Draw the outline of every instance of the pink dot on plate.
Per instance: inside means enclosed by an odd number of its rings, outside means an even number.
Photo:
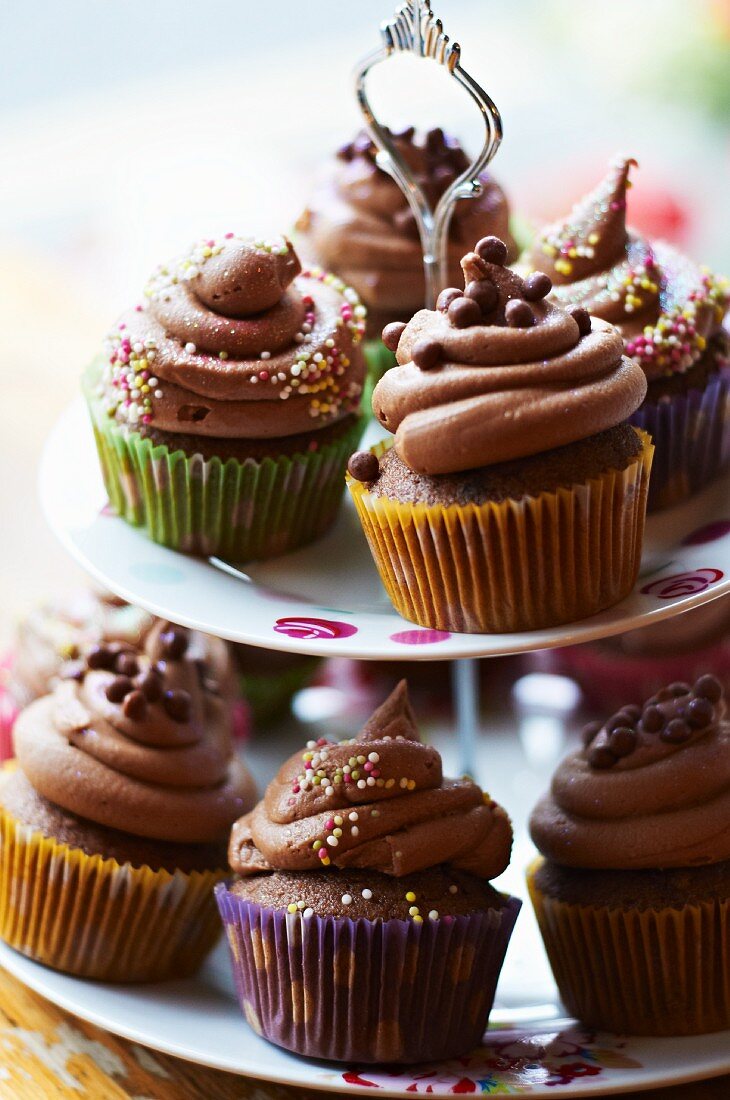
[[[357,633],[359,628],[349,623],[340,621],[315,618],[293,616],[276,620],[273,628],[275,632],[294,638],[309,640],[315,639],[332,640],[349,637]]]
[[[682,545],[688,546],[695,545],[700,545],[717,540],[730,533],[730,520],[718,520],[694,530],[682,540]]]
[[[413,629],[394,633],[390,636],[390,640],[399,644],[410,645],[420,645],[435,644],[446,640],[451,637],[450,632],[433,629]]]
[[[707,567],[681,573],[658,579],[643,586],[640,590],[642,594],[652,595],[660,599],[677,599],[702,592],[722,579],[724,575],[723,571],[712,567]]]

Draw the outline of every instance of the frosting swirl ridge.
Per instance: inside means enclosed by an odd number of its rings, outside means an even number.
[[[445,474],[525,457],[582,439],[624,422],[641,403],[647,388],[642,371],[624,355],[621,336],[610,324],[590,318],[583,309],[570,313],[544,299],[552,284],[545,274],[536,272],[524,279],[503,266],[507,251],[490,237],[462,259],[465,291],[449,288],[440,294],[437,311],[421,310],[401,332],[385,330],[384,339],[393,341],[399,366],[386,372],[373,393],[373,409],[380,422],[395,434],[395,448],[402,461],[418,474]]]
[[[726,722],[721,682],[706,674],[692,686],[681,683],[671,684],[641,706],[625,706],[604,724],[593,723],[584,730],[584,749],[567,757],[556,771],[550,791],[536,807],[530,821],[531,836],[542,853],[559,864],[586,869],[658,869],[714,863],[730,859],[730,724]]]
[[[221,438],[263,439],[293,435],[327,425],[357,410],[365,368],[358,344],[363,335],[365,311],[356,293],[340,280],[317,269],[304,272],[290,242],[282,237],[266,241],[227,235],[221,240],[200,241],[187,255],[157,269],[145,290],[146,303],[124,314],[108,338],[100,389],[110,415],[134,428],[152,426],[165,431]]]
[[[189,632],[159,620],[149,633],[141,651],[122,643],[101,644],[87,651],[82,667],[72,670],[51,694],[32,703],[17,719],[13,737],[18,763],[35,789],[50,801],[87,820],[139,836],[179,842],[204,842],[221,839],[234,819],[251,803],[254,793],[251,777],[232,752],[230,705],[215,677],[215,666],[188,652]]]
[[[437,750],[420,742],[403,680],[355,738],[340,742],[317,740],[284,764],[255,809],[233,825],[228,857],[235,873],[247,875],[276,870],[314,870],[326,866],[366,868],[397,877],[445,863],[487,879],[502,873],[509,861],[513,831],[506,813],[468,779],[444,780]]]

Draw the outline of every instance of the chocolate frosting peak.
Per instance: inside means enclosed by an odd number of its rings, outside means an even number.
[[[377,150],[364,130],[353,141],[344,146],[326,166],[307,207],[296,225],[303,250],[337,273],[358,291],[371,314],[371,335],[376,338],[387,321],[405,319],[423,305],[425,290],[421,245],[413,212],[395,181],[376,162]],[[434,206],[448,185],[468,167],[469,160],[457,140],[437,128],[421,136],[411,126],[399,133],[390,134],[399,151],[409,165],[427,198]],[[514,258],[517,250],[509,230],[509,210],[503,191],[489,174],[481,175],[482,191],[476,198],[456,202],[450,226],[449,259],[449,279],[458,277],[458,262],[466,247],[484,233],[497,233],[507,244],[510,258]]]
[[[397,336],[396,355],[398,366],[385,373],[373,394],[373,411],[383,425],[395,434],[395,449],[405,464],[418,473],[430,475],[469,470],[546,451],[598,433],[624,422],[639,406],[646,392],[646,381],[639,367],[622,354],[621,336],[610,324],[592,319],[582,310],[569,312],[545,299],[552,285],[545,273],[535,272],[522,277],[503,265],[508,251],[498,238],[486,237],[461,260],[465,289],[449,288],[440,293],[436,311],[420,310]]]
[[[721,862],[730,858],[730,732],[721,683],[712,676],[704,675],[693,685],[673,683],[639,706],[626,706],[604,723],[593,723],[584,731],[584,749],[566,758],[556,771],[549,794],[535,807],[530,824],[532,837],[541,852],[556,862],[579,868],[656,869]]]
[[[73,679],[62,680],[53,693],[34,702],[19,717],[13,734],[18,763],[37,792],[61,807],[91,821],[135,835],[180,842],[205,842],[224,838],[232,821],[251,803],[254,793],[253,781],[233,753],[229,704],[220,692],[213,667],[188,652],[189,632],[159,620],[148,634],[142,650],[118,642],[90,648]]]
[[[403,681],[354,738],[339,742],[322,739],[309,742],[304,752],[295,754],[284,764],[256,808],[233,826],[228,854],[233,871],[243,875],[279,870],[302,871],[331,866],[366,868],[397,877],[445,863],[488,879],[502,873],[509,861],[513,831],[506,813],[469,779],[453,780],[443,778],[439,753],[421,742]]]
[[[631,185],[630,170],[638,164],[632,157],[619,157],[612,162],[606,176],[595,189],[575,206],[567,218],[543,229],[525,262],[543,267],[554,283],[553,299],[565,306],[580,306],[619,328],[626,342],[626,353],[638,361],[650,380],[689,369],[704,352],[708,337],[719,328],[727,305],[727,286],[663,242],[652,242],[627,227],[627,194]]]
[[[299,258],[287,238],[255,239],[227,234],[223,239],[198,242],[187,254],[155,271],[145,291],[146,303],[122,316],[107,342],[107,359],[99,390],[111,416],[132,427],[151,425],[166,431],[213,437],[253,439],[290,436],[322,427],[358,410],[365,365],[358,346],[365,328],[365,312],[356,293],[340,280],[317,269],[302,272]]]

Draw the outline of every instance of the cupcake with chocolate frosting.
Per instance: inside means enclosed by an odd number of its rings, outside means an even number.
[[[392,353],[379,341],[382,330],[389,322],[406,320],[425,303],[425,286],[422,249],[415,217],[399,186],[376,162],[377,149],[364,129],[328,162],[296,227],[302,250],[356,289],[368,309],[368,341],[364,349],[376,380],[393,362]],[[510,232],[508,203],[502,190],[489,173],[481,174],[481,193],[473,199],[456,201],[449,231],[449,280],[458,278],[460,258],[473,241],[490,232],[506,241],[511,260],[518,252]],[[471,163],[457,140],[437,128],[419,136],[410,126],[399,133],[389,133],[433,207],[446,189]]]
[[[212,888],[224,875],[226,839],[231,823],[252,804],[255,793],[250,774],[232,753],[231,710],[212,665],[191,650],[189,632],[159,621],[139,649],[121,641],[95,645],[86,651],[72,674],[22,712],[13,730],[17,763],[7,766],[0,779],[0,937],[28,957],[75,975],[120,981],[158,980],[192,973],[215,941],[217,928]]]
[[[146,289],[144,302],[123,315],[109,336],[103,358],[86,373],[85,386],[106,486],[114,509],[131,523],[144,526],[152,538],[175,549],[243,561],[282,554],[317,538],[332,524],[340,504],[344,466],[361,433],[364,421],[359,412],[365,367],[360,346],[366,315],[355,291],[318,268],[302,272],[297,255],[287,239],[257,240],[227,234],[223,239],[198,242],[188,254],[156,270]]]
[[[74,676],[83,663],[83,655],[93,644],[122,643],[132,648],[139,648],[157,620],[149,613],[107,592],[86,588],[60,594],[35,607],[18,623],[12,651],[7,660],[2,686],[9,696],[9,722],[0,721],[0,760],[12,755],[11,729],[17,713],[35,699],[50,693],[59,681]],[[233,702],[239,696],[236,676],[227,644],[222,640],[197,632],[191,632],[188,649],[191,654],[209,663],[224,695]]]
[[[237,879],[215,889],[230,946],[240,1002],[249,1025],[272,1042],[311,1057],[360,1062],[413,1062],[463,1055],[479,1043],[491,1008],[496,982],[520,903],[496,891],[489,881],[507,868],[513,834],[507,814],[469,779],[444,779],[439,754],[420,740],[403,681],[355,738],[337,742],[319,738],[284,764],[256,808],[233,826],[228,857]]]
[[[639,705],[626,705],[608,720],[585,727],[583,749],[568,757],[557,769],[550,791],[533,812],[529,828],[542,857],[530,870],[527,881],[547,950],[565,1007],[588,1026],[632,1034],[665,1035],[697,1034],[730,1028],[730,732],[721,683],[711,675],[702,675],[692,686],[677,681]]]
[[[428,627],[469,632],[505,632],[548,627],[588,616],[622,599],[634,585],[640,558],[652,447],[646,435],[626,422],[645,396],[646,382],[640,367],[624,355],[618,330],[580,309],[568,310],[547,300],[552,282],[539,271],[521,277],[505,266],[509,254],[503,241],[488,236],[462,259],[464,289],[448,288],[440,294],[436,311],[420,310],[407,325],[394,323],[384,330],[384,339],[395,351],[398,364],[383,377],[372,396],[375,415],[394,435],[393,445],[355,454],[350,461],[348,483],[382,579],[394,606],[404,617]]]
[[[597,188],[576,206],[566,220],[542,229],[525,262],[542,267],[553,279],[552,299],[568,308],[578,306],[615,325],[623,335],[626,353],[643,368],[649,384],[645,401],[630,421],[651,435],[656,448],[649,500],[650,510],[674,504],[702,488],[730,461],[730,380],[729,335],[722,322],[728,306],[728,284],[662,241],[651,241],[626,226],[629,172],[637,163],[631,158],[618,158]]]

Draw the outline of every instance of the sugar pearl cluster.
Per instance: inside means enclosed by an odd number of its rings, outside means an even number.
[[[662,689],[642,706],[632,704],[623,707],[605,723],[594,722],[585,727],[583,734],[586,757],[590,766],[596,769],[608,769],[640,748],[658,740],[672,746],[684,744],[716,722],[718,715],[717,707],[723,696],[722,684],[713,675],[702,675],[693,686],[682,682],[675,682]]]
[[[159,398],[164,395],[154,371],[154,363],[157,353],[157,344],[153,338],[133,341],[126,332],[126,323],[120,322],[118,329],[107,338],[105,349],[108,360],[103,379],[103,391],[106,397],[106,405],[108,413],[133,425],[140,423],[148,424],[152,421],[153,397]]]
[[[673,309],[661,313],[655,324],[645,326],[642,333],[627,341],[626,352],[648,370],[670,374],[686,370],[693,364],[706,348],[706,339],[697,329],[698,312],[709,308],[713,311],[716,323],[720,323],[727,305],[729,284],[726,279],[713,276],[707,271],[703,271],[701,289],[689,292],[686,303],[676,305]]]

